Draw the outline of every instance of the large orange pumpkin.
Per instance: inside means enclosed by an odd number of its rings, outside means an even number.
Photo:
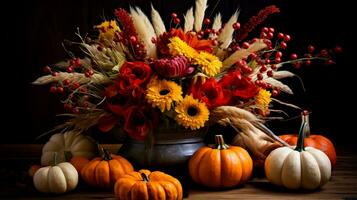
[[[75,156],[70,159],[70,163],[74,166],[78,173],[80,174],[81,171],[84,166],[90,162],[91,161],[87,158],[83,156]]]
[[[83,180],[88,184],[92,186],[104,188],[111,188],[120,177],[130,172],[134,171],[133,166],[124,158],[120,156],[107,153],[107,150],[103,149],[103,157],[99,157],[95,158],[83,167],[81,171],[81,175]]]
[[[121,177],[115,184],[114,189],[116,197],[121,200],[138,200],[136,199],[145,200],[182,200],[183,196],[182,187],[180,182],[175,178],[169,175],[159,171],[150,172],[149,170],[141,170],[138,172],[132,172]]]
[[[307,111],[303,111],[305,112],[302,112],[302,123],[307,122],[307,126],[304,130],[305,137],[304,141],[304,145],[305,147],[310,146],[308,147],[313,147],[320,150],[325,153],[328,157],[331,163],[332,168],[336,165],[336,151],[334,146],[332,142],[327,138],[321,135],[311,135],[310,132],[309,119],[309,115]],[[297,134],[287,134],[283,135],[278,136],[286,142],[291,145],[296,145],[298,136]]]
[[[216,188],[227,187],[232,187],[238,185],[247,181],[250,177],[252,173],[253,167],[253,163],[252,159],[246,150],[240,147],[236,146],[229,146],[225,144],[222,135],[215,135],[216,142],[215,147],[203,147],[196,151],[192,157],[189,162],[189,171],[190,175],[194,182],[210,187]]]

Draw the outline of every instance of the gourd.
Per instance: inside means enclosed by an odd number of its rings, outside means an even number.
[[[89,159],[93,158],[96,154],[97,150],[97,146],[94,141],[94,140],[89,137],[74,131],[68,131],[62,135],[62,133],[54,134],[44,146],[42,150],[41,163],[44,166],[50,165],[52,159],[55,153],[57,153],[57,160],[59,163],[69,161],[71,157],[76,156],[83,156]]]
[[[64,162],[57,164],[57,157],[55,153],[54,158],[54,165],[50,166],[42,167],[36,171],[33,177],[33,182],[36,189],[41,192],[46,193],[54,193],[58,194],[67,192],[75,189],[78,183],[78,174],[75,168],[69,162]]]
[[[111,188],[120,177],[130,172],[134,171],[133,167],[130,162],[129,162],[124,158],[118,155],[110,154],[106,149],[102,148],[103,156],[95,158],[83,167],[81,171],[81,176],[84,181],[88,184],[94,187],[107,188]]]
[[[327,183],[331,176],[331,164],[329,159],[325,153],[313,147],[304,147],[304,130],[307,126],[307,122],[304,122],[301,127],[299,133],[298,142],[296,148],[294,149],[287,147],[281,147],[274,150],[267,156],[265,163],[265,173],[268,179],[271,183],[291,189],[296,189],[300,188],[309,189],[315,189],[322,186]]]
[[[75,156],[70,159],[70,163],[74,166],[78,173],[80,173],[83,167],[91,161],[87,158],[83,156]]]
[[[192,179],[195,182],[202,185],[215,188],[228,187],[232,187],[243,183],[248,181],[251,176],[253,168],[253,163],[252,159],[246,150],[240,147],[236,146],[229,146],[225,144],[222,135],[216,135],[215,137],[216,143],[214,147],[202,147],[196,151],[189,161],[189,172]]]
[[[124,200],[138,200],[136,199],[145,200],[183,200],[183,195],[181,183],[175,178],[169,175],[159,171],[150,172],[149,170],[141,170],[138,172],[132,172],[122,177],[115,183],[114,190],[117,199]]]
[[[322,151],[329,157],[332,166],[333,168],[336,164],[336,151],[334,146],[332,142],[327,138],[321,135],[314,135],[310,134],[309,117],[308,113],[309,112],[305,111],[302,114],[302,121],[306,121],[307,122],[307,126],[304,130],[305,137],[304,142],[305,147],[308,146],[316,148]],[[298,136],[297,134],[285,134],[285,135],[278,136],[286,142],[291,145],[296,145]]]

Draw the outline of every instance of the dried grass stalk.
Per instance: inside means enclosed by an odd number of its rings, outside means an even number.
[[[192,30],[194,25],[194,18],[193,11],[193,7],[191,7],[186,13],[184,16],[185,23],[184,26],[184,31],[187,32]]]
[[[152,4],[151,5],[151,17],[153,25],[155,31],[157,36],[158,36],[164,33],[165,31],[166,33],[166,29],[163,21],[160,15],[156,9],[154,8]]]
[[[105,84],[110,82],[111,81],[109,77],[102,74],[96,73],[92,76],[90,77],[86,77],[84,74],[80,73],[75,73],[59,72],[57,76],[48,75],[40,77],[33,82],[33,84],[38,85],[42,85],[54,82],[63,81],[67,79],[71,81],[75,81],[79,83],[80,84],[84,84],[90,82],[90,81],[95,84]]]
[[[196,31],[200,31],[202,27],[202,24],[204,19],[205,11],[207,7],[207,0],[196,0],[195,7],[194,27]]]
[[[233,24],[237,22],[239,13],[239,11],[236,11],[231,17],[224,27],[223,28],[217,39],[220,44],[220,48],[217,51],[216,56],[220,57],[218,58],[223,58],[225,54],[225,49],[228,48],[228,47],[232,40],[234,30],[233,25]]]

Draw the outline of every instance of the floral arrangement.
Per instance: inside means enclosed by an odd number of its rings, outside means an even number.
[[[308,47],[309,53],[299,59],[295,53],[291,55],[289,60],[284,61],[283,52],[291,38],[288,34],[279,33],[272,28],[264,27],[257,38],[248,38],[249,33],[266,19],[269,15],[280,12],[276,6],[267,6],[242,26],[238,23],[239,9],[234,13],[227,22],[223,22],[219,12],[213,19],[205,18],[206,0],[197,0],[194,8],[191,8],[182,16],[172,12],[170,26],[166,26],[155,8],[151,8],[151,18],[145,15],[139,7],[130,8],[130,12],[120,8],[115,11],[116,20],[106,21],[95,27],[98,31],[98,37],[83,36],[77,33],[81,41],[77,44],[84,56],[80,58],[69,52],[70,59],[44,68],[48,74],[37,79],[34,84],[52,84],[49,92],[66,94],[63,103],[70,119],[55,129],[69,130],[83,132],[93,127],[97,127],[104,132],[108,132],[114,127],[120,127],[126,134],[135,139],[143,140],[156,133],[152,130],[165,124],[190,130],[197,130],[216,123],[226,126],[232,126],[239,134],[232,142],[250,150],[256,158],[265,158],[268,150],[280,144],[286,144],[263,125],[264,120],[268,120],[271,112],[282,112],[272,108],[272,102],[299,108],[274,98],[281,93],[293,94],[291,88],[279,79],[295,76],[291,72],[281,69],[286,64],[292,64],[298,67],[304,63],[309,65],[313,59],[320,59],[332,63],[328,50],[315,53],[313,45]]]

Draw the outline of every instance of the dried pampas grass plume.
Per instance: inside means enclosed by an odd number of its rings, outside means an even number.
[[[47,75],[40,77],[33,82],[33,84],[38,85],[42,85],[54,82],[63,81],[67,79],[71,81],[75,81],[79,83],[80,84],[84,84],[90,82],[94,83],[95,84],[105,84],[110,82],[111,81],[110,78],[102,74],[96,73],[90,77],[86,77],[84,74],[80,73],[75,73],[59,72],[56,76],[48,75]]]
[[[192,30],[194,25],[194,18],[193,11],[193,7],[191,7],[186,13],[184,16],[185,23],[184,26],[184,32],[187,32]]]

